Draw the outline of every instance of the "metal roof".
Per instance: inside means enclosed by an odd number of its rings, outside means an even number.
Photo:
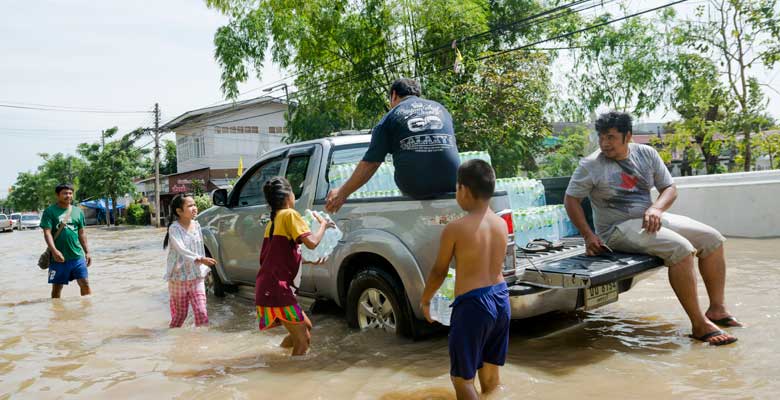
[[[237,111],[251,106],[270,103],[284,104],[288,103],[283,99],[267,96],[262,96],[256,98],[224,104],[202,108],[186,112],[161,126],[161,130],[168,131],[173,130],[188,123],[199,122],[217,113]]]

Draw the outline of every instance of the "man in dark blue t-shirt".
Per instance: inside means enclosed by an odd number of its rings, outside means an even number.
[[[398,79],[392,85],[390,91],[390,102],[392,108],[373,129],[370,145],[363,158],[348,181],[340,187],[332,190],[328,193],[326,209],[330,212],[337,212],[350,195],[370,180],[385,158],[388,153],[392,155],[395,168],[395,181],[402,193],[416,199],[424,199],[455,191],[457,170],[459,166],[459,158],[451,115],[442,105],[437,102],[420,98],[420,86],[414,79]]]

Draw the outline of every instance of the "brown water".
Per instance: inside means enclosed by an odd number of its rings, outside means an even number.
[[[51,301],[45,273],[34,264],[43,246],[40,230],[0,234],[0,399],[98,398],[375,399],[454,399],[449,380],[446,335],[440,335],[417,343],[376,333],[350,331],[337,309],[314,313],[313,349],[307,360],[292,360],[277,346],[284,334],[281,328],[265,333],[256,332],[252,303],[240,297],[209,298],[210,328],[188,328],[168,330],[167,286],[162,280],[165,253],[161,250],[162,230],[144,229],[109,232],[102,229],[88,229],[94,260],[89,275],[95,295],[81,299],[75,282],[64,289],[62,300]],[[729,269],[727,295],[732,311],[751,326],[731,331],[741,339],[736,345],[716,349],[685,338],[690,328],[662,272],[641,283],[616,303],[587,314],[539,318],[514,324],[507,363],[501,371],[504,388],[490,398],[525,399],[573,399],[640,398],[644,399],[779,398],[780,347],[775,342],[780,324],[779,268],[780,240],[731,240],[726,245]]]

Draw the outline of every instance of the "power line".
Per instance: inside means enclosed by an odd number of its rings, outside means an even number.
[[[0,104],[0,107],[5,108],[20,109],[42,111],[70,112],[77,113],[85,113],[108,114],[125,114],[152,113],[149,111],[130,111],[108,110],[100,110],[78,109],[72,109],[49,107],[28,106],[8,104]]]

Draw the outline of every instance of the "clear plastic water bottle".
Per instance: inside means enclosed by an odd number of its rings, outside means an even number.
[[[455,276],[455,269],[450,268],[446,277],[442,285],[431,300],[430,310],[431,314],[431,318],[446,326],[450,326],[451,310],[452,310],[450,306],[454,300]]]

